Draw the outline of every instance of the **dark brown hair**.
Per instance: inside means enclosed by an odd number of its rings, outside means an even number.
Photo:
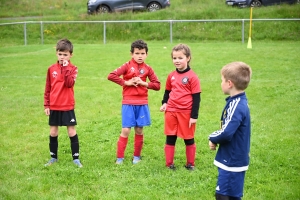
[[[147,43],[146,43],[142,40],[138,40],[134,41],[131,45],[131,49],[130,52],[133,53],[134,53],[134,48],[140,49],[138,50],[145,49],[146,51],[147,54],[148,52],[148,48]]]
[[[72,55],[73,51],[73,46],[71,42],[67,39],[65,38],[66,39],[62,39],[58,41],[56,47],[56,51],[69,51]]]

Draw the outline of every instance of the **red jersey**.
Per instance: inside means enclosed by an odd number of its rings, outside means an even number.
[[[147,105],[148,103],[148,89],[159,90],[160,90],[160,83],[153,69],[148,65],[144,63],[139,64],[133,59],[132,59],[128,62],[127,62],[112,72],[108,75],[108,80],[112,81],[118,84],[123,87],[123,91],[122,93],[123,97],[122,104],[137,105]],[[145,83],[148,77],[149,81],[148,86],[148,88],[143,86],[138,85],[137,87],[133,86],[128,86],[124,85],[125,81],[129,80],[134,77],[140,77]]]
[[[47,73],[45,89],[44,96],[44,108],[50,108],[50,110],[66,111],[73,110],[75,106],[74,90],[74,86],[76,79],[78,71],[77,67],[71,64],[70,60],[68,66],[61,66],[58,62],[49,67]]]
[[[191,113],[193,101],[192,94],[199,93],[201,92],[200,81],[196,74],[191,70],[188,71],[183,73],[179,73],[176,71],[171,72],[168,76],[166,82],[166,90],[171,91],[169,95],[169,98],[167,104],[166,111],[175,112],[182,112]]]

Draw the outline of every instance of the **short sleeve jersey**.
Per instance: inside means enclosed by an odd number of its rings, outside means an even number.
[[[166,83],[166,90],[167,90],[171,91],[169,95],[169,98],[167,104],[167,110],[165,111],[178,112],[184,112],[188,113],[191,111],[192,107],[193,100],[192,98],[192,94],[199,93],[201,92],[200,80],[199,79],[195,72],[191,70],[188,71],[184,73],[179,73],[176,71],[171,72],[168,76]]]

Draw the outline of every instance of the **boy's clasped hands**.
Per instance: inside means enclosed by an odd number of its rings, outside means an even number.
[[[141,85],[147,87],[148,85],[148,83],[143,81],[140,77],[134,77],[130,79],[126,81],[125,80],[125,85],[129,86],[133,86],[138,87],[138,85]]]

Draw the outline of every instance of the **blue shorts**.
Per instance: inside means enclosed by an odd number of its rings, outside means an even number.
[[[122,128],[137,127],[142,127],[151,125],[150,112],[148,106],[149,105],[122,105]]]
[[[241,197],[243,196],[243,192],[245,175],[245,171],[239,172],[234,172],[226,171],[220,168],[218,168],[218,180],[216,189],[216,193],[219,194],[226,196],[237,197]]]

